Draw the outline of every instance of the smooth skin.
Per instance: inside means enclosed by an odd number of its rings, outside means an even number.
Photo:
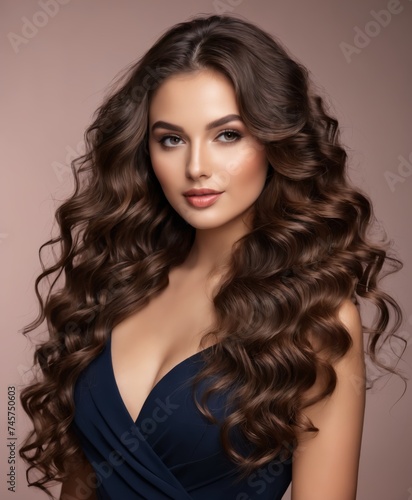
[[[292,468],[292,500],[356,500],[356,495],[365,406],[365,365],[363,349],[363,333],[360,315],[357,306],[350,300],[345,300],[339,310],[338,317],[352,338],[353,345],[343,358],[333,365],[337,375],[337,387],[331,396],[305,409],[304,414],[308,416],[319,430],[318,436],[313,437],[300,435],[298,439],[299,444],[294,454]],[[318,391],[322,384],[320,376],[314,386],[306,393],[306,397],[311,397]]]
[[[194,73],[174,75],[161,84],[153,96],[149,111],[149,151],[154,172],[169,203],[181,217],[196,229],[195,242],[185,263],[171,270],[169,286],[147,306],[112,330],[112,356],[115,375],[122,397],[133,419],[138,415],[145,398],[157,381],[178,363],[196,351],[199,335],[194,337],[193,332],[211,316],[208,299],[230,254],[234,242],[249,231],[253,205],[263,189],[268,167],[264,147],[249,132],[240,117],[233,87],[225,76],[210,70],[201,70]],[[362,328],[358,310],[350,300],[345,300],[339,312],[339,318],[352,337],[354,345],[348,354],[334,366],[338,377],[337,388],[331,397],[304,410],[321,432],[315,437],[299,436],[299,445],[293,458],[292,500],[355,500],[365,400]],[[189,205],[183,194],[187,189],[205,187],[225,192],[211,207],[201,209]],[[78,472],[63,484],[60,500],[87,498],[75,490],[79,480],[88,484],[93,468],[84,462]],[[318,380],[306,396],[310,396],[318,390],[322,381]],[[137,358],[142,350],[147,354],[144,359]],[[136,385],[135,380],[145,380],[143,385]],[[97,498],[91,489],[89,500]],[[174,320],[164,325],[164,317]],[[136,333],[141,331],[146,333],[141,339]]]
[[[249,230],[249,218],[252,213],[254,203],[263,189],[269,166],[264,146],[252,136],[241,119],[232,83],[224,76],[212,70],[202,70],[187,74],[179,74],[168,78],[157,90],[152,100],[149,113],[149,150],[153,169],[166,197],[173,208],[191,225],[196,228],[196,239],[186,263],[208,272],[227,258],[231,250],[232,244]],[[212,206],[202,209],[191,206],[182,194],[190,188],[209,188],[224,192]]]

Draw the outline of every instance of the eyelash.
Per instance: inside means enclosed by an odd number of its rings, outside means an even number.
[[[227,141],[223,141],[223,142],[228,144],[236,142],[242,138],[243,136],[238,131],[231,129],[228,129],[221,131],[218,136],[222,135],[226,133],[231,133],[235,135],[235,139],[233,140]],[[172,149],[176,147],[177,146],[166,146],[164,143],[165,140],[171,138],[176,138],[180,139],[180,137],[175,135],[165,135],[158,140],[162,147],[166,149]]]

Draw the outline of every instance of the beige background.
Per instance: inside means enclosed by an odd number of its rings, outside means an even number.
[[[243,16],[279,37],[295,56],[308,67],[319,85],[327,91],[333,102],[351,158],[350,177],[372,196],[376,215],[405,263],[404,271],[384,280],[383,285],[400,303],[405,313],[402,335],[410,340],[412,331],[411,280],[411,200],[412,188],[411,98],[412,0],[294,0],[151,1],[113,0],[39,0],[4,0],[0,2],[1,68],[1,150],[2,160],[0,190],[1,320],[0,461],[0,497],[22,500],[47,497],[26,487],[24,465],[18,462],[16,495],[7,491],[8,452],[6,447],[7,387],[14,384],[19,389],[27,380],[32,358],[30,345],[19,331],[38,313],[32,285],[40,270],[37,252],[40,245],[50,237],[55,207],[72,191],[69,164],[73,156],[83,152],[83,133],[108,84],[119,70],[140,56],[166,28],[197,13],[218,13],[222,10]],[[368,395],[358,489],[359,500],[412,500],[411,388],[398,403],[403,390],[402,382],[393,376]],[[20,408],[17,421],[17,436],[20,443],[28,427],[28,421]],[[410,377],[412,352],[409,346],[399,367]],[[383,9],[392,11],[391,20],[385,13],[375,14]],[[343,43],[350,53],[343,54]],[[366,30],[370,37],[359,35]]]

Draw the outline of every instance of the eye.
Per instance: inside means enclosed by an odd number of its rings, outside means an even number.
[[[179,141],[181,141],[181,138],[176,135],[164,135],[163,137],[159,139],[160,144],[164,147],[167,148],[174,148],[179,145]],[[169,142],[167,144],[167,141],[171,141]]]
[[[226,136],[226,137],[228,140],[221,141],[224,142],[235,142],[239,140],[242,136],[240,133],[235,130],[228,129],[221,132],[218,137],[222,136]]]

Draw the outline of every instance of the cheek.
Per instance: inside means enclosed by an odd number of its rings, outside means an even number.
[[[266,158],[266,155],[263,149],[251,147],[245,149],[239,157],[231,162],[228,169],[228,173],[233,180],[242,185],[262,187],[265,181],[267,173],[268,165]]]

